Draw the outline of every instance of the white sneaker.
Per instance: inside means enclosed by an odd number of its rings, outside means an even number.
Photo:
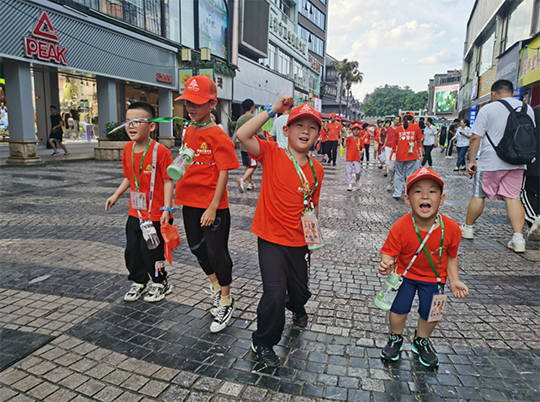
[[[474,232],[473,227],[468,226],[464,225],[460,225],[460,226],[462,233],[462,237],[466,239],[473,239],[474,237]]]
[[[168,281],[164,284],[156,283],[152,283],[148,292],[144,297],[144,301],[149,302],[156,302],[162,300],[168,294],[172,291],[172,284],[171,286]]]
[[[540,216],[538,216],[529,230],[528,235],[528,239],[532,241],[536,241],[540,240]]]
[[[348,191],[352,191],[352,184],[349,184],[347,190]]]
[[[525,242],[524,238],[517,240],[513,238],[509,241],[508,246],[508,248],[512,249],[514,252],[519,253],[523,253],[526,251],[525,246]]]
[[[146,290],[146,284],[144,284],[132,283],[132,284],[129,291],[125,294],[124,299],[124,300],[128,302],[132,302],[138,300]]]
[[[253,184],[248,184],[247,186],[247,190],[253,190],[257,187],[256,186],[253,182]]]
[[[236,302],[233,298],[231,306],[224,306],[220,305],[217,310],[215,318],[210,327],[210,332],[214,333],[218,332],[224,329],[228,324],[236,307]]]
[[[393,187],[393,186],[392,184],[388,184],[386,188],[387,191],[392,191]]]
[[[237,178],[237,182],[239,189],[240,192],[243,193],[245,192],[245,184],[242,178]]]

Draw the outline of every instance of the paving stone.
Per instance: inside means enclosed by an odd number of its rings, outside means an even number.
[[[38,399],[38,400],[42,400],[46,398],[48,396],[52,394],[57,390],[59,389],[58,387],[52,384],[46,382],[42,382],[42,383],[28,391],[26,392],[30,395]]]
[[[190,394],[191,393],[187,390],[178,386],[174,385],[170,386],[172,387],[169,387],[162,397],[162,402],[182,402],[187,399]]]
[[[230,382],[226,382],[219,388],[219,393],[236,397],[239,396],[242,391],[244,387],[243,385]]]
[[[41,380],[33,376],[28,376],[12,384],[11,387],[12,387],[19,391],[26,392],[31,389],[43,382]]]
[[[106,386],[102,383],[98,381],[91,379],[86,382],[77,388],[76,391],[84,394],[90,397],[97,393],[98,392]]]
[[[138,392],[155,398],[156,397],[161,394],[162,391],[166,388],[167,388],[168,384],[164,382],[153,380],[152,380],[147,383]]]
[[[243,399],[251,401],[261,401],[266,395],[268,391],[267,391],[263,389],[251,386],[247,386],[242,393],[242,399]]]

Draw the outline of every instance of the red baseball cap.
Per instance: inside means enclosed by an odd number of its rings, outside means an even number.
[[[354,123],[353,121],[351,128],[361,128],[359,129],[363,128],[361,124],[359,122],[355,121]]]
[[[199,105],[206,103],[211,100],[217,99],[217,89],[216,85],[213,80],[205,76],[198,75],[200,76],[195,76],[187,80],[185,88],[181,96],[180,96],[174,100],[184,99]]]
[[[312,107],[307,103],[302,104],[304,105],[300,105],[292,109],[287,121],[287,126],[291,124],[295,120],[302,117],[310,117],[317,121],[318,126],[322,126],[322,121],[319,112]]]
[[[330,117],[334,117],[337,115],[335,113],[331,113],[330,116]]]
[[[407,182],[406,191],[408,193],[412,185],[416,182],[423,179],[430,179],[436,181],[441,187],[441,192],[444,188],[444,182],[438,174],[432,170],[425,168],[420,168],[408,178]]]

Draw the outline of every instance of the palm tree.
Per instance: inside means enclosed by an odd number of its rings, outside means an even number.
[[[347,105],[348,103],[348,93],[350,89],[353,84],[362,82],[364,74],[358,70],[359,64],[357,61],[348,61],[346,58],[341,61],[331,61],[331,67],[335,69],[338,73],[339,85],[339,114],[341,114],[341,105],[343,93],[344,85],[347,90]]]

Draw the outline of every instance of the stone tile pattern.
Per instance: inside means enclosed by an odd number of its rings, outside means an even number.
[[[17,361],[20,360],[52,339],[52,337],[40,334],[23,332],[2,328],[0,331],[0,371],[5,369]]]

